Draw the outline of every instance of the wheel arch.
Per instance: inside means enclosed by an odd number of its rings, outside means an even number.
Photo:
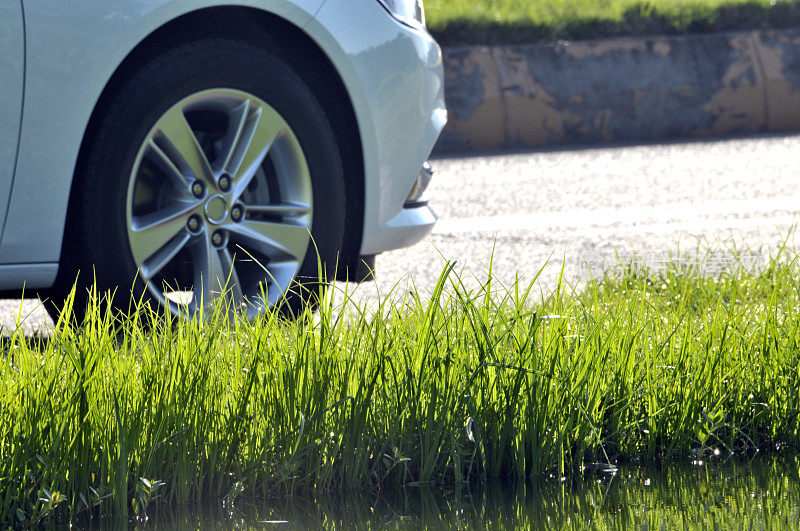
[[[64,230],[60,263],[64,263],[64,252],[72,247],[75,237],[76,210],[90,145],[97,134],[102,116],[121,87],[141,66],[166,49],[197,39],[212,37],[241,39],[274,50],[311,88],[329,119],[336,135],[344,169],[346,206],[345,235],[338,275],[342,279],[357,271],[364,224],[365,170],[362,141],[354,108],[343,80],[324,51],[300,27],[277,15],[257,8],[234,6],[204,8],[184,14],[164,24],[152,32],[130,51],[114,72],[100,93],[84,132],[74,170]],[[59,278],[63,273],[59,267]]]

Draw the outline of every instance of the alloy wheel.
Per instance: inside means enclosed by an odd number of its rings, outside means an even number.
[[[250,93],[221,87],[196,93],[171,106],[156,122],[141,145],[130,176],[126,203],[127,236],[132,257],[150,294],[173,313],[194,315],[220,300],[251,317],[280,301],[291,287],[309,248],[313,210],[313,193],[308,165],[299,141],[285,119],[267,103]]]

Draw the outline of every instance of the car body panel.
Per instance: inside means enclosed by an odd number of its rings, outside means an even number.
[[[14,173],[22,108],[24,80],[24,30],[21,0],[0,0],[0,74],[0,119],[2,123],[0,130],[0,242],[2,237],[10,190]]]
[[[366,181],[364,223],[361,254],[370,255],[412,244],[426,236],[432,229],[436,219],[431,210],[426,206],[415,209],[403,209],[403,205],[425,161],[429,156],[446,120],[441,49],[425,30],[412,29],[391,18],[377,2],[354,3],[349,0],[328,0],[305,31],[325,49],[344,81],[354,106],[364,147]],[[352,20],[360,20],[358,36],[353,36]]]
[[[58,262],[48,263],[22,264],[0,265],[0,290],[17,290],[25,288],[32,288],[48,286],[52,285],[56,277],[58,270]]]
[[[79,9],[74,2],[60,0],[24,0],[27,44],[25,111],[22,124],[16,176],[0,249],[0,264],[55,262],[59,260],[69,194],[80,145],[92,112],[106,84],[127,55],[151,33],[166,23],[193,11],[222,4],[211,0],[82,0]],[[325,0],[243,0],[223,4],[265,9],[301,27],[313,17]]]

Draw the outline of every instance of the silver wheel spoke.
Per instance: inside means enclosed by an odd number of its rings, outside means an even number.
[[[247,220],[237,224],[232,224],[228,226],[232,239],[273,259],[281,261],[290,260],[301,262],[306,254],[310,239],[310,234],[307,226],[293,225],[286,223],[281,223]]]
[[[195,271],[194,296],[195,311],[201,303],[203,307],[208,307],[226,294],[233,299],[234,303],[238,305],[244,300],[238,278],[233,267],[233,261],[227,249],[219,249],[213,246],[209,237],[207,235],[197,244],[201,247],[195,259],[196,265]]]
[[[233,159],[239,149],[242,137],[245,132],[251,104],[249,99],[234,108],[229,115],[229,131],[222,154],[215,165],[215,172],[230,171],[230,167]]]
[[[289,288],[295,273],[297,267],[295,263],[276,263],[272,262],[269,267],[270,288],[267,294],[267,303],[271,306],[276,304],[286,293]]]
[[[199,143],[184,115],[183,110],[180,106],[176,106],[165,114],[157,124],[156,128],[160,134],[161,140],[165,143],[164,150],[173,161],[175,166],[185,174],[190,174],[195,178],[204,182],[209,186],[215,182],[213,170],[201,148]]]
[[[184,248],[191,238],[189,234],[185,232],[177,235],[166,245],[144,262],[140,269],[140,273],[145,280],[150,280],[157,274]]]
[[[150,138],[147,147],[147,154],[150,158],[167,176],[174,186],[177,191],[186,195],[190,194],[191,190],[191,184],[181,171],[163,150]]]
[[[196,210],[196,205],[188,206],[184,204],[179,204],[174,207],[147,215],[134,218],[128,231],[129,239],[132,254],[136,263],[143,264],[173,240],[180,234],[186,232],[186,226],[189,218]]]
[[[226,169],[233,178],[233,187],[232,196],[236,201],[247,188],[263,162],[276,139],[284,129],[285,123],[274,110],[267,108],[256,108],[251,107],[243,128],[239,136],[236,146],[232,148],[232,152]]]
[[[311,213],[311,206],[299,203],[281,203],[279,204],[255,205],[247,205],[246,209],[249,213],[254,214],[292,215],[299,216]]]

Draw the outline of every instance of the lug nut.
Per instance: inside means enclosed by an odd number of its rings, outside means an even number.
[[[203,183],[199,181],[195,181],[192,185],[191,190],[192,190],[192,194],[198,199],[203,197],[205,190]]]
[[[235,205],[231,210],[231,219],[235,222],[239,222],[243,219],[244,215],[244,208],[240,205]]]
[[[231,184],[231,180],[229,176],[225,175],[224,175],[222,176],[221,176],[218,183],[220,190],[224,191],[225,192],[229,191]]]
[[[225,239],[225,238],[224,234],[220,231],[214,232],[211,238],[212,243],[217,247],[222,247],[224,243]]]
[[[198,215],[194,215],[189,218],[187,223],[187,227],[190,232],[194,234],[198,233],[201,227],[201,221]]]

